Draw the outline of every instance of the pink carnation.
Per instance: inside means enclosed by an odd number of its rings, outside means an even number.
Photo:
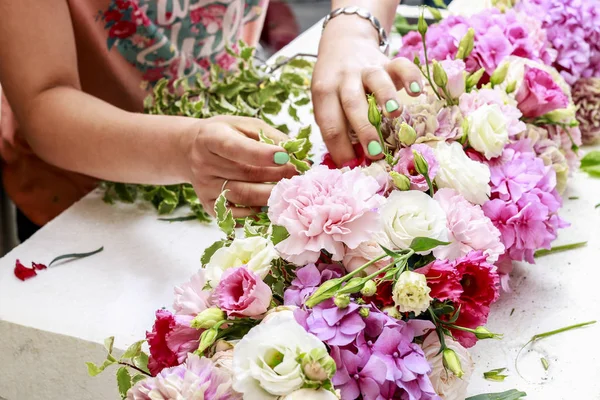
[[[549,73],[540,69],[525,65],[525,70],[524,81],[516,95],[516,99],[518,102],[518,107],[525,117],[535,118],[557,109],[563,108],[567,107],[569,101],[566,95],[560,88]]]
[[[192,276],[189,281],[180,286],[174,288],[175,298],[173,306],[176,314],[183,315],[188,315],[195,316],[206,309],[211,307],[213,303],[211,299],[212,291],[203,289],[207,285],[204,269],[200,269],[197,273]]]
[[[429,188],[424,176],[418,173],[415,168],[413,151],[419,153],[428,162],[429,176],[432,182],[436,175],[439,165],[435,157],[433,149],[427,145],[423,144],[416,144],[408,148],[403,148],[397,153],[398,163],[392,168],[397,172],[402,174],[408,177],[411,183],[410,189],[413,190],[427,191]]]
[[[244,266],[229,269],[224,272],[216,289],[219,307],[226,312],[229,317],[257,317],[263,314],[268,310],[272,297],[272,293],[270,287],[264,283],[260,277],[255,274],[246,267]]]
[[[438,190],[434,197],[444,210],[447,216],[447,226],[449,233],[448,241],[452,244],[434,249],[433,253],[436,258],[452,260],[462,257],[474,250],[480,250],[484,252],[489,263],[494,263],[504,251],[504,247],[500,241],[500,233],[480,207],[469,202],[453,189],[444,188]]]
[[[321,250],[325,250],[331,254],[334,261],[341,261],[344,255],[344,244],[351,249],[370,239],[373,233],[379,230],[377,209],[384,203],[384,197],[377,194],[380,187],[375,179],[365,175],[359,168],[348,171],[331,170],[324,166],[316,166],[304,175],[282,180],[274,188],[268,203],[269,209],[269,217],[273,224],[285,227],[290,236],[277,245],[277,249],[285,259],[298,265],[304,265],[316,262],[319,258]]]
[[[161,309],[156,311],[156,320],[152,331],[146,333],[146,337],[150,350],[150,355],[148,367],[152,375],[155,376],[165,368],[176,366],[181,364],[186,358],[188,353],[194,351],[198,348],[201,331],[190,327],[193,317],[184,315],[174,315],[165,309]]]

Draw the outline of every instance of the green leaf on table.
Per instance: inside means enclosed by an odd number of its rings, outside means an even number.
[[[526,393],[515,389],[511,389],[511,390],[499,393],[494,393],[482,394],[470,397],[464,400],[519,400],[528,395]]]
[[[112,354],[114,342],[114,336],[113,336],[106,338],[104,341],[104,346],[108,353],[108,354]]]
[[[98,375],[103,372],[106,368],[115,363],[115,361],[108,359],[106,360],[105,360],[103,364],[99,366],[95,364],[90,362],[86,362],[87,367],[89,376],[93,377]]]
[[[161,203],[160,201],[158,208],[158,212],[160,215],[164,215],[172,213],[176,208],[178,204],[166,201],[162,201]]]
[[[48,265],[48,267],[52,266],[55,263],[62,260],[80,259],[92,256],[103,251],[105,247],[100,247],[100,248],[94,251],[85,253],[74,253],[62,255],[57,257],[51,261]]]
[[[117,379],[118,389],[122,399],[124,399],[127,397],[127,393],[132,386],[131,376],[127,368],[123,366],[118,369],[116,375]]]
[[[184,222],[198,219],[197,215],[193,214],[187,216],[168,218],[158,218],[159,221],[168,222],[172,223],[175,222]]]
[[[311,164],[303,160],[299,160],[295,155],[291,155],[289,161],[295,168],[299,173],[304,173],[311,169]]]
[[[504,381],[507,376],[508,375],[501,374],[507,369],[505,368],[497,368],[499,369],[494,369],[483,373],[485,379],[488,380],[493,381],[500,382]]]
[[[214,210],[217,217],[217,223],[220,229],[229,237],[234,236],[235,221],[232,214],[231,210],[227,208],[227,200],[225,196],[228,191],[227,189],[221,193],[219,197],[215,203]]]
[[[141,352],[142,346],[144,342],[145,344],[145,340],[141,340],[134,343],[128,347],[128,348],[121,357],[121,359],[132,359],[138,356]]]
[[[292,105],[291,104],[288,108],[288,113],[292,118],[294,121],[299,122],[300,120],[297,113],[297,109]]]
[[[539,360],[541,360],[542,365],[545,371],[546,369],[546,372],[549,368],[549,363],[546,358],[543,357]]]
[[[289,154],[293,154],[298,152],[303,149],[306,143],[306,139],[291,139],[287,141],[282,143],[281,145]]]
[[[201,258],[201,262],[203,266],[209,263],[212,257],[216,251],[225,246],[228,242],[229,241],[221,240],[214,243],[205,250]]]
[[[581,159],[580,163],[580,167],[583,169],[589,167],[596,166],[600,165],[600,151],[592,151],[588,153]]]
[[[115,192],[120,200],[127,203],[133,203],[137,196],[137,192],[135,186],[129,185],[122,183],[115,183],[114,188]]]
[[[263,130],[260,130],[259,133],[259,138],[261,142],[269,144],[275,144],[275,141],[270,138],[267,136],[265,134]]]
[[[272,225],[272,232],[271,239],[274,245],[276,245],[289,237],[289,233],[285,227],[276,225]]]
[[[593,177],[600,178],[600,165],[596,165],[594,166],[593,166],[582,168],[583,171],[587,173],[591,176]]]
[[[587,246],[587,241],[581,242],[564,245],[559,246],[555,246],[550,249],[542,249],[538,250],[534,253],[534,257],[537,258],[551,254],[567,251]]]
[[[414,239],[409,247],[416,252],[425,252],[434,249],[435,247],[442,246],[450,244],[449,242],[445,242],[430,238],[422,237],[418,237]]]
[[[149,373],[148,365],[149,357],[146,353],[142,351],[137,356],[132,359],[133,364],[138,368],[144,371],[145,372]]]

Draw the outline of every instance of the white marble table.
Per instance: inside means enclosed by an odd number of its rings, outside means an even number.
[[[154,310],[171,304],[173,286],[187,280],[200,266],[199,259],[204,248],[220,236],[217,229],[194,222],[168,223],[158,221],[154,211],[146,204],[109,206],[103,203],[99,193],[92,193],[45,227],[28,241],[0,260],[0,400],[70,399],[85,400],[118,399],[113,376],[110,372],[95,378],[88,378],[84,362],[104,360],[102,341],[107,336],[116,335],[115,347],[122,349],[144,336],[145,330],[152,326]],[[600,335],[600,325],[562,334],[538,343],[532,353],[524,353],[521,359],[521,371],[525,379],[519,377],[514,370],[515,353],[532,335],[579,322],[600,318],[595,301],[600,274],[600,210],[593,207],[600,202],[600,180],[593,180],[578,172],[572,179],[566,196],[578,196],[579,200],[566,200],[562,215],[572,223],[572,227],[562,232],[558,244],[589,240],[587,248],[541,258],[536,266],[517,266],[512,280],[514,292],[503,297],[492,309],[489,328],[505,334],[505,340],[481,342],[472,352],[478,365],[469,389],[470,394],[518,388],[529,393],[528,399],[547,400],[600,399],[600,387],[597,378],[600,373],[600,359],[595,341]],[[63,253],[89,251],[105,246],[105,251],[92,257],[41,272],[36,278],[23,283],[13,276],[14,260],[48,262],[55,256]],[[283,56],[299,52],[316,52],[320,30],[315,26],[282,51]],[[507,366],[509,378],[502,383],[484,381],[483,371]],[[543,355],[551,366],[546,373],[539,362]]]

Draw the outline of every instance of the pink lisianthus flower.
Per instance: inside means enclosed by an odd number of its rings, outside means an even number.
[[[397,153],[398,163],[393,168],[395,171],[408,177],[411,183],[410,189],[413,190],[427,191],[429,188],[424,176],[418,173],[415,168],[413,151],[420,153],[428,164],[429,176],[432,182],[437,174],[439,164],[436,159],[433,149],[427,145],[423,144],[416,144],[408,148],[403,148]]]
[[[560,88],[549,73],[540,69],[525,65],[525,72],[524,81],[516,95],[516,99],[518,103],[518,107],[525,117],[533,118],[541,116],[554,110],[567,107],[569,103],[568,97]]]
[[[241,267],[231,268],[225,271],[216,289],[219,307],[226,312],[229,317],[257,317],[263,314],[268,310],[272,297],[272,292],[269,286],[264,283],[261,278],[244,266]]]
[[[489,263],[494,263],[504,251],[504,247],[500,241],[500,233],[480,207],[469,202],[453,189],[443,188],[438,190],[434,196],[447,215],[447,226],[449,233],[449,245],[435,248],[433,252],[436,258],[452,260],[462,257],[474,250],[479,250],[483,251]]]
[[[150,354],[148,367],[152,375],[155,376],[165,368],[176,366],[181,364],[186,358],[188,353],[194,351],[198,348],[201,331],[190,327],[193,317],[186,315],[174,315],[164,308],[156,311],[156,319],[152,331],[146,333],[146,337],[150,350]]]
[[[344,245],[351,249],[370,239],[373,233],[380,230],[377,209],[384,203],[384,197],[377,194],[381,187],[374,178],[367,176],[358,169],[347,171],[331,170],[324,166],[316,166],[304,175],[282,180],[275,186],[269,199],[269,217],[273,224],[285,227],[290,236],[276,246],[283,258],[298,265],[304,265],[316,262],[319,258],[321,250],[327,250],[335,261],[342,261],[345,251]]]
[[[440,62],[440,64],[446,73],[448,81],[446,87],[452,99],[457,99],[466,91],[465,64],[463,60],[444,60]],[[444,92],[440,90],[440,95],[445,96]]]
[[[207,285],[204,269],[200,269],[197,273],[192,276],[189,281],[180,286],[174,287],[175,297],[173,306],[176,314],[183,315],[188,315],[195,316],[206,309],[212,307],[213,303],[211,299],[212,291],[203,289]]]
[[[507,130],[511,139],[520,133],[526,130],[526,124],[520,120],[522,113],[516,106],[509,103],[509,99],[501,91],[494,89],[481,89],[481,90],[464,93],[459,100],[459,107],[465,118],[484,105],[498,105],[506,118]]]

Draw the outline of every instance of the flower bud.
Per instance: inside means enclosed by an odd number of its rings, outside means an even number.
[[[334,296],[337,291],[341,285],[342,281],[338,278],[339,279],[332,279],[325,282],[306,300],[305,305],[309,308],[313,307],[318,304]]]
[[[433,61],[433,79],[437,86],[441,88],[445,88],[448,82],[448,78],[446,73],[442,66],[437,61]]]
[[[378,127],[381,123],[381,113],[376,103],[375,97],[371,95],[368,95],[368,117],[369,121],[373,126]]]
[[[364,296],[369,297],[374,296],[377,290],[377,286],[373,280],[368,280],[364,285],[362,289],[361,290],[361,294]]]
[[[337,294],[350,294],[357,293],[361,290],[364,285],[364,279],[362,278],[356,277],[351,279],[346,283],[344,287],[337,291]]]
[[[506,87],[506,93],[509,94],[513,93],[516,89],[517,82],[518,81],[514,80],[510,82],[509,82]]]
[[[382,311],[388,315],[389,317],[397,319],[401,319],[402,316],[398,310],[397,307],[394,306],[391,306],[384,308]]]
[[[425,36],[428,29],[428,26],[424,18],[424,16],[425,15],[421,14],[418,20],[417,29],[420,34],[424,37]]]
[[[490,82],[491,82],[493,86],[499,85],[503,83],[506,78],[510,66],[510,62],[504,62],[498,67],[496,69],[493,73],[490,78]]]
[[[543,117],[548,120],[552,122],[559,123],[567,123],[567,124],[571,121],[575,121],[576,107],[573,105],[571,105],[566,108],[557,109],[553,111],[546,113]]]
[[[310,380],[316,382],[323,382],[332,378],[336,371],[336,364],[333,358],[329,355],[325,349],[318,348],[320,349],[313,349],[302,358],[302,369],[306,377]]]
[[[417,135],[415,131],[411,126],[404,122],[402,122],[400,126],[400,128],[398,132],[398,138],[400,143],[409,146],[413,144],[416,141]]]
[[[408,177],[395,171],[392,171],[389,173],[395,186],[400,190],[402,191],[406,191],[410,189],[410,181]]]
[[[196,352],[197,354],[202,355],[209,347],[213,345],[218,335],[218,329],[208,329],[201,334],[199,346]]]
[[[467,32],[460,42],[458,48],[457,53],[455,58],[464,60],[469,56],[472,51],[474,47],[474,38],[475,32],[473,28],[469,28]]]
[[[470,75],[467,79],[466,85],[467,89],[467,91],[472,88],[477,86],[480,80],[485,72],[485,68],[480,68],[480,69]]]
[[[421,154],[416,151],[413,150],[414,163],[415,169],[418,173],[424,176],[428,175],[428,164]]]
[[[455,375],[459,378],[462,378],[464,374],[461,364],[460,360],[457,355],[455,351],[449,348],[445,348],[443,352],[443,364],[445,368],[449,370]]]
[[[191,323],[191,327],[197,329],[209,329],[219,322],[226,318],[226,314],[222,310],[217,307],[212,307],[205,310],[200,313],[193,319]]]
[[[502,339],[503,335],[501,334],[496,334],[491,332],[484,327],[480,326],[475,329],[474,333],[477,338],[478,339],[482,340],[483,339]]]
[[[361,317],[366,318],[369,316],[370,312],[369,308],[363,307],[361,308],[360,308],[358,312]]]
[[[337,294],[334,298],[334,303],[338,308],[343,309],[348,307],[350,303],[350,296],[347,294]]]

